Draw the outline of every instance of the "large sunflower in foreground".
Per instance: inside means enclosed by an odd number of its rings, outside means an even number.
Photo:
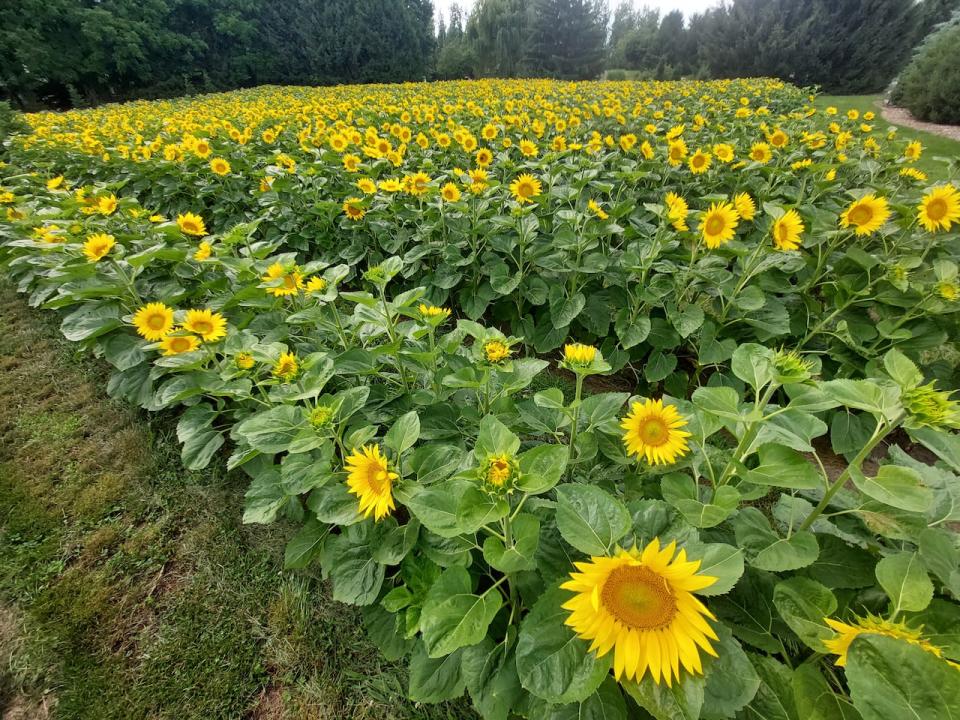
[[[930,232],[935,232],[939,230],[950,230],[952,224],[960,222],[960,193],[951,185],[946,185],[934,189],[922,199],[921,203],[918,207],[918,218],[921,225]]]
[[[708,248],[715,249],[732,240],[735,234],[735,230],[739,222],[739,216],[733,205],[727,201],[723,203],[713,203],[710,209],[701,214],[700,230]]]
[[[148,341],[159,341],[171,332],[174,326],[174,311],[163,303],[153,302],[142,307],[133,315],[133,323],[138,333]]]
[[[381,454],[379,446],[371,444],[356,450],[345,460],[345,469],[348,473],[347,482],[350,492],[359,498],[359,511],[366,517],[373,514],[375,521],[379,521],[395,508],[392,492],[392,483],[398,477],[397,473],[390,471],[386,457]]]
[[[532,198],[540,195],[542,191],[542,186],[540,181],[529,174],[520,174],[509,186],[510,191],[518,203],[522,204],[532,202]]]
[[[891,214],[886,199],[877,197],[873,194],[868,194],[852,203],[841,215],[840,223],[843,228],[853,227],[855,234],[859,236],[872,234],[881,228]]]
[[[847,657],[850,646],[855,638],[863,634],[880,635],[906,641],[938,657],[942,657],[941,649],[933,645],[921,635],[921,630],[910,628],[904,623],[893,622],[869,614],[864,617],[855,617],[850,624],[824,617],[826,624],[837,633],[832,639],[822,641],[829,653],[837,655],[836,665],[842,667],[847,664]]]
[[[680,664],[688,673],[703,673],[698,647],[710,655],[718,656],[709,641],[719,639],[705,618],[716,619],[692,593],[716,583],[716,577],[696,574],[701,561],[687,561],[685,549],[678,552],[674,541],[661,550],[659,538],[654,538],[644,549],[618,550],[613,557],[592,557],[589,562],[574,563],[577,569],[561,587],[577,594],[561,606],[571,613],[565,622],[583,639],[593,641],[589,649],[601,657],[614,650],[613,670],[616,678],[640,681],[648,671],[656,684],[663,681],[669,686],[680,677]]]
[[[621,426],[624,430],[623,440],[628,455],[644,456],[651,465],[664,464],[671,464],[689,451],[687,439],[692,434],[682,429],[687,425],[687,420],[681,416],[674,405],[664,405],[662,400],[647,399],[643,402],[633,402],[630,413],[621,421]]]

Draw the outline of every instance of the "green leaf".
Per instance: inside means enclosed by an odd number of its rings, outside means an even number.
[[[715,628],[720,641],[714,646],[718,656],[716,660],[710,661],[705,673],[705,682],[703,712],[702,717],[708,720],[731,717],[753,699],[760,685],[760,678],[743,649],[726,626],[717,623]],[[687,681],[685,676],[680,682]]]
[[[384,579],[385,567],[374,560],[367,531],[363,525],[346,527],[346,531],[326,542],[321,556],[323,569],[333,582],[333,599],[340,602],[361,606],[375,603]]]
[[[492,588],[479,595],[472,594],[470,573],[463,567],[455,566],[445,570],[431,588],[427,595],[421,612],[420,625],[423,641],[429,657],[436,658],[448,655],[458,649],[481,642],[485,637],[489,626],[502,604],[502,597],[498,589]]]
[[[649,317],[631,317],[630,309],[624,308],[619,311],[616,316],[614,329],[624,349],[628,349],[637,345],[646,340],[650,333],[651,327],[651,321]]]
[[[460,498],[473,484],[466,481],[450,480],[428,486],[410,486],[405,490],[410,494],[402,495],[398,494],[398,498],[423,525],[432,532],[444,538],[454,537],[461,534],[457,513]]]
[[[453,475],[459,468],[465,457],[466,453],[456,446],[436,443],[429,443],[417,448],[410,456],[407,461],[406,466],[410,472],[414,474],[420,484],[426,485],[447,479]]]
[[[960,553],[955,544],[955,535],[946,530],[935,528],[926,528],[919,535],[919,548],[920,556],[928,569],[936,575],[955,597],[960,598]]]
[[[100,342],[105,358],[116,368],[121,371],[127,370],[145,361],[148,356],[142,349],[145,344],[143,340],[133,335],[125,333],[112,333]]]
[[[459,650],[449,655],[439,658],[430,658],[422,641],[415,646],[410,662],[408,698],[414,702],[435,703],[460,697],[465,690],[465,682],[461,669],[463,650]]]
[[[749,657],[762,682],[756,694],[742,714],[743,720],[807,720],[805,716],[798,713],[793,697],[792,686],[792,671],[784,665],[773,658],[755,655],[751,653]]]
[[[902,640],[876,635],[860,635],[851,644],[845,669],[852,699],[863,720],[955,720],[960,717],[960,672],[933,654]]]
[[[766,444],[759,448],[759,464],[744,475],[743,479],[753,484],[800,489],[814,489],[822,486],[823,482],[820,474],[814,466],[798,452],[782,445]]]
[[[744,572],[744,556],[742,550],[724,543],[716,543],[700,544],[692,543],[686,545],[688,560],[700,560],[701,564],[698,570],[698,574],[716,577],[716,582],[712,585],[696,592],[704,596],[713,596],[726,594],[734,587]]]
[[[625,692],[645,710],[657,720],[698,720],[704,702],[705,682],[701,676],[685,675],[680,682],[675,682],[671,688],[664,683],[655,683],[648,672],[640,682],[622,680],[621,684]]]
[[[70,341],[77,342],[102,335],[124,325],[120,319],[121,310],[118,304],[111,302],[94,301],[82,305],[77,309],[64,317],[60,327],[62,334]]]
[[[903,388],[908,389],[914,388],[923,382],[923,375],[914,363],[901,352],[895,348],[886,353],[883,359],[883,364],[886,371],[895,382]]]
[[[703,308],[698,305],[691,304],[687,306],[681,311],[668,312],[668,317],[671,323],[683,339],[687,338],[694,332],[701,327],[704,321],[704,313]]]
[[[644,369],[644,376],[647,381],[651,383],[658,382],[664,379],[672,373],[677,366],[678,360],[675,354],[667,352],[667,353],[658,350],[654,350],[647,359]]]
[[[186,410],[177,424],[177,436],[182,445],[181,456],[184,466],[190,470],[198,470],[206,467],[214,454],[223,446],[225,439],[222,432],[212,428],[212,424],[220,414],[207,403],[201,403]]]
[[[514,652],[507,652],[505,643],[495,644],[489,637],[482,642],[463,651],[462,672],[474,706],[485,720],[508,720],[514,707],[523,694],[516,668],[516,662]]]
[[[583,701],[597,689],[609,673],[612,653],[600,659],[588,650],[588,645],[563,623],[570,613],[560,606],[572,596],[569,592],[553,587],[542,595],[521,624],[517,648],[517,668],[523,687],[534,695],[550,702],[563,704]]]
[[[235,426],[232,432],[233,436],[244,441],[253,448],[264,453],[273,454],[286,451],[300,431],[308,427],[301,408],[291,405],[279,405],[255,414]]]
[[[525,513],[521,513],[511,521],[512,543],[508,548],[500,538],[493,536],[488,537],[483,544],[483,553],[485,561],[494,568],[505,573],[510,573],[525,570],[536,570],[536,562],[535,555],[539,545],[540,521],[536,516]]]
[[[479,433],[474,450],[475,456],[478,462],[483,462],[488,456],[493,455],[505,454],[511,456],[516,454],[520,446],[520,438],[515,434],[494,415],[488,415],[481,419]]]
[[[745,382],[753,388],[755,394],[759,395],[762,388],[772,381],[775,375],[773,360],[774,355],[773,351],[761,345],[754,343],[743,343],[734,351],[731,361],[731,369],[734,375]]]
[[[878,562],[875,569],[876,576],[881,586],[890,598],[895,615],[903,611],[923,611],[929,604],[933,595],[933,585],[918,552],[902,552],[886,557]]]
[[[954,433],[928,427],[909,429],[909,435],[933,452],[956,472],[960,474],[960,435]]]
[[[837,600],[831,591],[816,581],[801,577],[794,577],[777,584],[774,590],[773,602],[782,618],[805,644],[816,652],[824,652],[823,640],[831,638],[834,633],[824,622],[824,618],[832,615],[837,610]]]
[[[517,486],[521,491],[531,494],[540,494],[552,489],[560,480],[566,470],[569,450],[566,446],[554,444],[542,444],[520,454],[517,458],[520,470],[520,476]]]
[[[420,420],[416,411],[410,411],[396,420],[384,437],[384,444],[389,448],[395,451],[398,455],[404,452],[415,444],[420,434]]]
[[[692,396],[692,403],[702,411],[726,420],[741,421],[741,416],[739,405],[740,399],[736,390],[730,387],[713,387],[701,386],[695,390]]]
[[[795,532],[788,538],[782,538],[773,532],[768,521],[761,511],[752,507],[744,507],[733,521],[737,543],[748,552],[748,562],[753,566],[763,570],[778,572],[798,569],[812,564],[818,558],[819,550],[815,536],[808,531]]]
[[[691,476],[685,473],[672,473],[662,478],[661,491],[664,499],[679,510],[686,520],[696,527],[703,528],[714,527],[724,521],[737,507],[740,497],[739,490],[729,485],[717,487],[713,492],[713,497],[710,503],[704,503],[699,500],[700,488]]]
[[[310,563],[321,551],[325,540],[329,535],[331,527],[313,518],[309,518],[296,534],[292,537],[285,548],[284,563],[284,569],[298,569],[307,567]]]
[[[251,523],[267,524],[274,521],[278,512],[289,500],[281,485],[279,473],[274,468],[257,474],[244,496],[244,509],[242,521],[246,524]]]
[[[476,484],[472,484],[464,490],[459,499],[457,506],[456,524],[461,533],[469,534],[477,531],[485,525],[499,521],[509,513],[510,509],[509,503],[505,498],[487,493]]]
[[[819,557],[813,565],[809,566],[806,572],[814,579],[828,587],[840,589],[869,587],[875,583],[873,568],[876,560],[872,554],[858,547],[850,545],[836,536],[818,533],[817,538],[820,549]]]
[[[556,517],[557,526],[563,538],[575,548],[589,555],[605,555],[613,548],[614,544],[630,530],[631,518],[626,506],[618,499],[596,486],[576,483],[567,483],[556,487],[558,502]]]
[[[913,512],[925,512],[933,503],[933,492],[925,486],[919,473],[909,468],[892,465],[884,465],[879,467],[877,475],[872,478],[866,476],[856,467],[850,466],[850,476],[857,488],[866,495],[882,503],[896,508]]]
[[[345,483],[334,481],[312,491],[308,497],[307,502],[308,507],[320,521],[341,526],[351,525],[362,521],[363,517],[359,512],[359,502],[357,496],[351,494]]]
[[[795,669],[792,678],[795,703],[798,708],[804,708],[804,720],[860,720],[859,714],[853,707],[848,698],[836,694],[818,669],[815,664],[807,662]]]
[[[618,683],[611,677],[607,677],[596,691],[581,702],[558,706],[551,706],[542,714],[531,716],[531,720],[628,720],[627,707]]]
[[[901,409],[899,401],[900,389],[887,381],[882,383],[874,380],[857,380],[841,379],[821,383],[820,387],[824,392],[846,407],[863,410],[890,420],[895,420]]]

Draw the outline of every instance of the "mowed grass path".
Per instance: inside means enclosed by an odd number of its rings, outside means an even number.
[[[897,127],[897,136],[905,143],[918,139],[924,147],[923,155],[915,166],[926,173],[932,182],[948,180],[948,163],[935,157],[960,159],[960,143],[945,137],[899,125],[893,126],[882,118],[880,103],[881,95],[845,96],[822,95],[817,98],[815,105],[822,110],[831,106],[837,107],[840,113],[844,116],[849,109],[856,109],[862,114],[870,110],[877,115],[871,124],[885,132],[891,127]]]
[[[282,551],[291,528],[240,525],[245,476],[225,474],[220,467],[200,474],[182,470],[172,416],[150,419],[106,398],[106,368],[82,358],[59,337],[54,314],[32,311],[8,287],[0,285],[0,546],[0,716],[6,720],[179,720],[392,719],[473,717],[463,705],[416,707],[402,699],[406,668],[385,663],[365,637],[357,610],[331,601],[323,583],[308,573],[282,572]]]

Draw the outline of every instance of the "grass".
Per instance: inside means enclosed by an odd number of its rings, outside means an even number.
[[[239,522],[245,479],[216,468],[199,474],[182,469],[171,416],[150,420],[106,398],[104,366],[82,359],[60,340],[51,319],[31,310],[6,287],[0,286],[0,485],[0,716],[5,719],[128,720],[236,720],[473,718],[465,703],[419,707],[403,700],[406,668],[385,662],[365,637],[357,610],[331,601],[325,585],[310,572],[282,572],[282,550],[292,528],[245,526]]]
[[[904,145],[909,141],[918,140],[923,144],[924,150],[922,158],[914,165],[929,175],[930,180],[939,181],[949,180],[947,162],[934,159],[937,157],[946,158],[960,157],[960,142],[941,136],[897,125],[899,138],[903,139]],[[881,95],[845,96],[822,95],[818,97],[815,104],[820,110],[830,106],[837,107],[842,115],[852,108],[863,112],[872,111],[876,113],[876,119],[871,123],[885,132],[892,126],[881,117],[881,109],[877,104],[881,99]]]

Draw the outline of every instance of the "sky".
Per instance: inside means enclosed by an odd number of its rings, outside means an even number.
[[[646,6],[659,9],[662,14],[678,9],[684,12],[686,16],[697,13],[719,4],[719,0],[633,0],[634,7]],[[449,17],[449,8],[456,2],[463,10],[468,11],[474,0],[434,0],[435,9],[443,13],[444,18]],[[611,13],[618,4],[618,0],[610,0]]]

